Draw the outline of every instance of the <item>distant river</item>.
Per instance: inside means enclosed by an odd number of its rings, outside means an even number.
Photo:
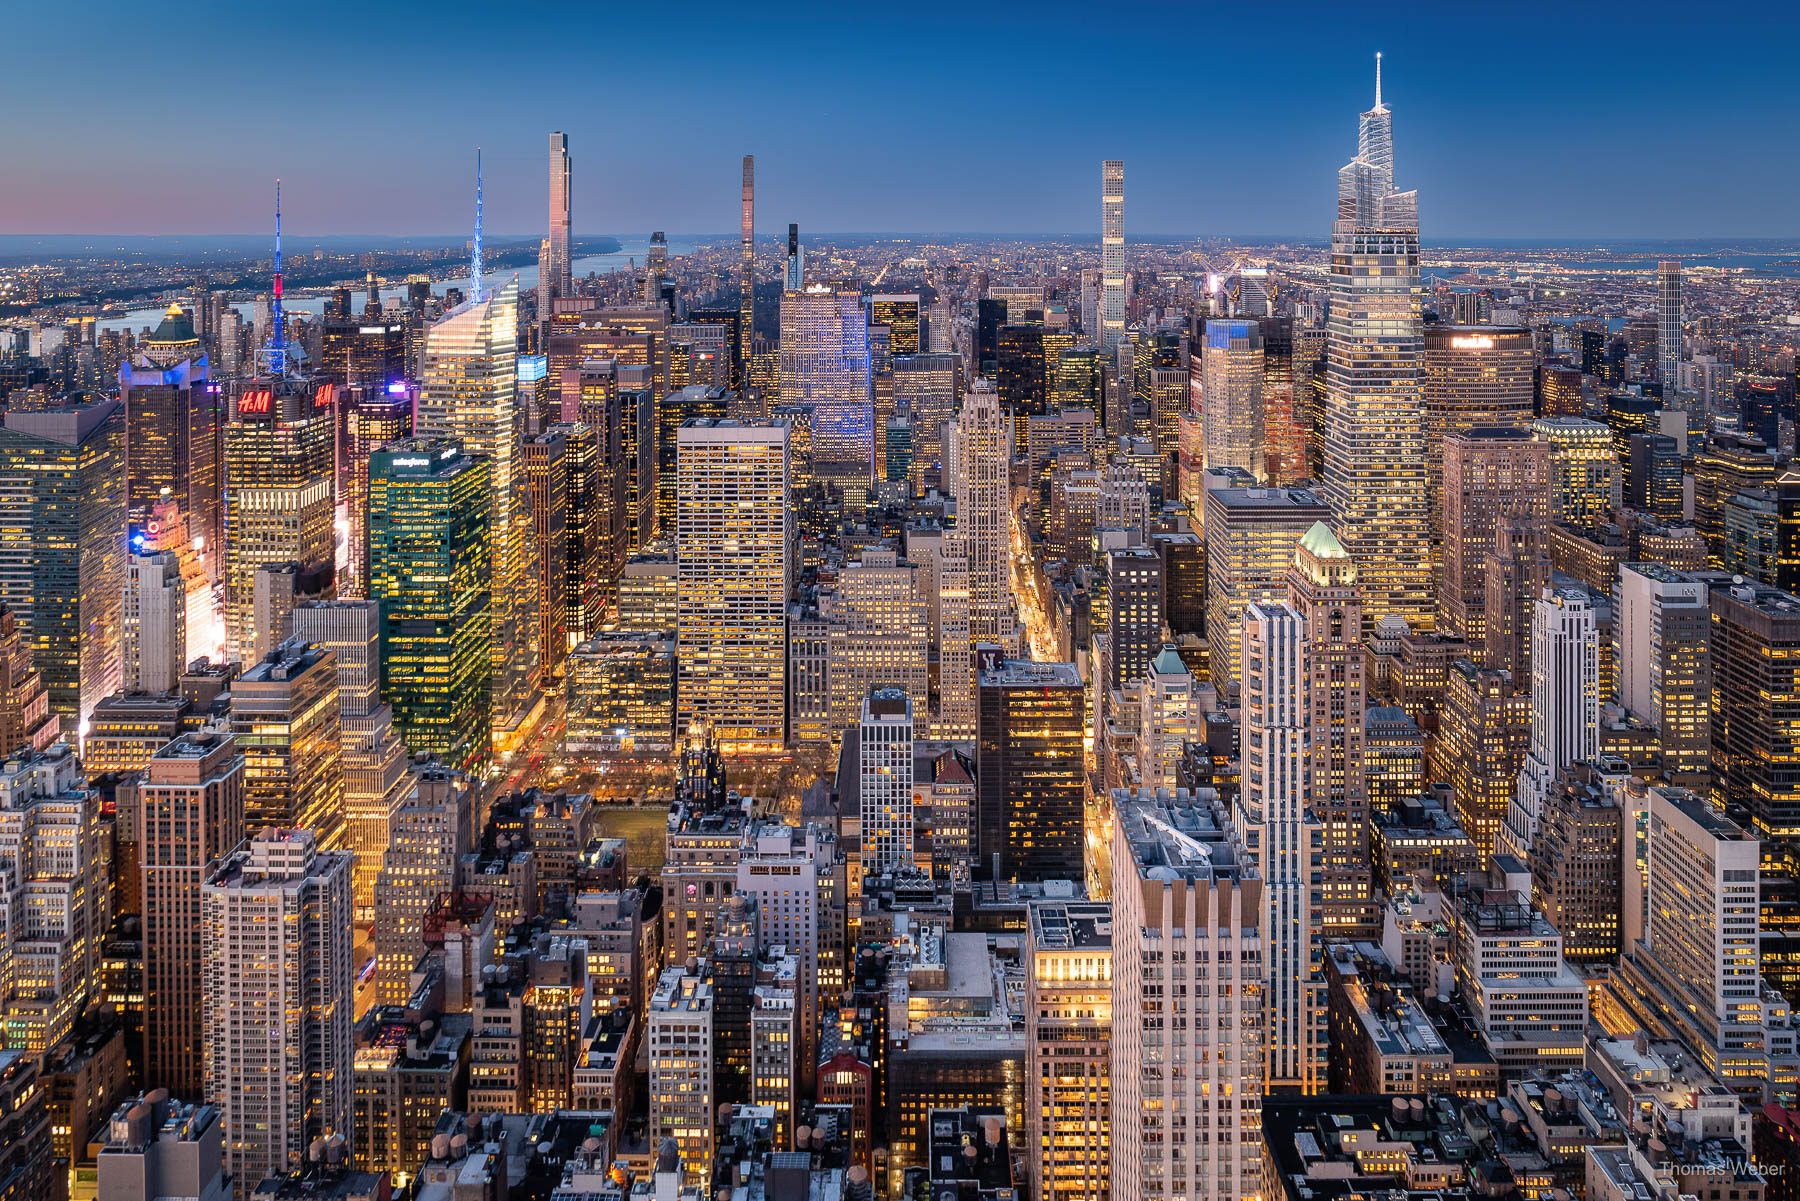
[[[641,265],[648,253],[648,238],[620,239],[621,249],[615,253],[582,257],[572,261],[572,274],[578,279],[591,273],[603,275],[626,266],[634,260]],[[99,323],[99,329],[138,331],[146,327],[153,329],[160,323],[166,305],[130,310],[122,316],[111,317]],[[484,273],[484,286],[495,287],[516,273],[521,291],[536,288],[539,269],[531,265]],[[284,296],[283,307],[286,312],[313,315],[323,312],[326,296]],[[693,244],[675,239],[667,244],[670,257],[692,253]],[[399,286],[382,288],[383,301],[405,297],[405,289],[403,281]],[[238,302],[233,305],[248,323],[252,319],[253,302]],[[367,292],[353,288],[353,312],[360,312]],[[466,286],[466,278],[461,281],[442,281],[434,283],[434,290],[441,291],[446,285]]]

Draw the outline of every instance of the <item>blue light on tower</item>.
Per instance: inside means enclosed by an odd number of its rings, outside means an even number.
[[[474,235],[473,241],[469,298],[472,303],[479,302],[482,298],[482,199],[481,154],[478,146],[477,151],[477,178]]]
[[[275,376],[284,375],[286,366],[285,325],[282,308],[281,208],[280,199],[280,181],[278,177],[275,182],[275,222],[274,267],[272,290],[271,330],[267,347],[263,354],[269,373]]]

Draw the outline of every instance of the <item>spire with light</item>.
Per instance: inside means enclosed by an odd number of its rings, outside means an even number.
[[[478,146],[474,235],[473,239],[469,296],[470,302],[479,302],[482,298],[482,290],[481,281],[483,272],[482,257],[482,195],[481,152]]]

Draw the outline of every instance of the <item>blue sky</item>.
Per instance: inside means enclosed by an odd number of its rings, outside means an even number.
[[[450,234],[468,226],[474,146],[484,147],[488,229],[523,234],[543,228],[547,132],[570,133],[577,233],[724,232],[735,228],[739,156],[757,154],[759,230],[1030,232],[1091,231],[1098,223],[1100,159],[1126,160],[1128,233],[1323,235],[1331,215],[1335,170],[1354,150],[1355,116],[1371,102],[1374,51],[1384,51],[1401,186],[1418,186],[1426,239],[1800,236],[1800,109],[1791,80],[1800,14],[1776,5],[1215,4],[1197,3],[888,4],[373,2],[123,4],[77,3],[20,6],[0,41],[0,113],[7,114],[0,233],[246,233],[266,226],[272,177],[282,176],[287,227],[300,234]]]

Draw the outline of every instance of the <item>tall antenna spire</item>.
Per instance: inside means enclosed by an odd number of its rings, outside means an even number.
[[[1382,56],[1381,52],[1376,52],[1375,58],[1376,62],[1376,80],[1374,109],[1380,111],[1383,107],[1381,91]]]
[[[481,279],[483,274],[482,257],[482,197],[481,152],[477,147],[477,179],[474,234],[471,267],[470,300],[478,302],[482,297]]]
[[[285,324],[282,307],[282,270],[280,181],[278,177],[275,181],[275,222],[274,267],[272,290],[271,330],[267,352],[270,375],[279,376],[285,373],[286,358],[285,343]]]

